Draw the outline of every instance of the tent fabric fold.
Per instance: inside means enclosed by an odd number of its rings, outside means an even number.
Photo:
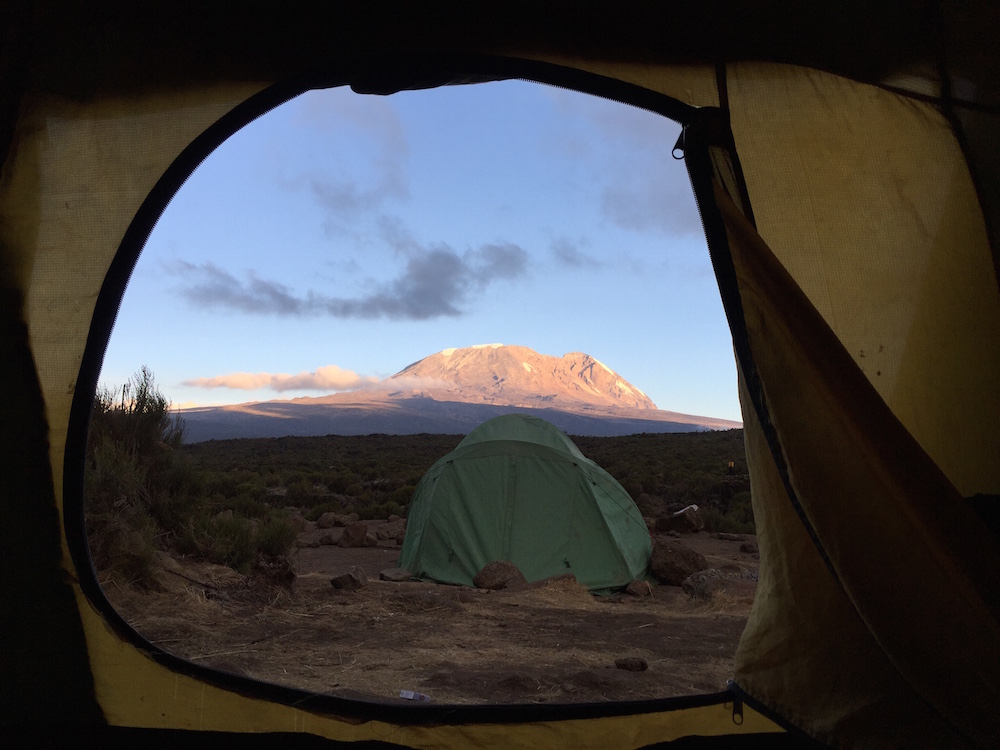
[[[796,439],[781,439],[782,457],[795,495],[837,577],[821,577],[832,590],[840,586],[871,636],[902,679],[957,725],[970,729],[997,697],[992,665],[1000,659],[996,578],[991,572],[1000,569],[999,547],[963,499],[893,416],[850,357],[733,204],[720,190],[716,196],[730,235],[757,370],[765,386],[767,411],[779,437],[794,434]],[[769,625],[752,621],[742,642],[738,674],[752,664],[761,642],[754,634]],[[839,668],[836,661],[813,663],[814,682],[820,684]],[[981,743],[995,739],[995,728],[987,721],[971,735]],[[795,597],[814,583],[797,569],[794,577]],[[807,635],[796,628],[768,636],[787,641]],[[953,639],[969,648],[958,653],[940,646]],[[829,634],[849,644],[846,625]],[[839,663],[854,670],[853,659]],[[779,388],[767,388],[769,382],[782,383]]]

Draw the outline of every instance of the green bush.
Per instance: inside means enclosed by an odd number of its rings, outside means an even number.
[[[249,573],[256,551],[254,544],[255,531],[252,520],[234,513],[222,513],[210,516],[206,513],[190,519],[188,527],[176,540],[176,547],[179,552],[206,560],[213,563],[229,566],[242,573]]]
[[[169,402],[157,389],[151,372],[145,366],[120,390],[103,388],[96,393],[88,439],[85,481],[85,512],[92,559],[100,575],[140,586],[152,586],[156,538],[162,534],[161,518],[172,519],[179,500],[186,497],[185,486],[191,475],[173,467],[174,457],[183,435],[183,424],[169,413]]]
[[[256,496],[242,494],[234,498],[225,502],[223,506],[223,510],[230,510],[243,516],[249,518],[260,519],[269,517],[272,512],[272,508]]]
[[[287,501],[293,504],[297,503],[304,504],[308,504],[310,500],[315,494],[314,485],[305,479],[298,479],[287,486],[288,491],[286,497]]]
[[[756,530],[750,492],[742,491],[733,496],[729,502],[727,507],[722,509],[713,505],[706,505],[699,508],[702,519],[705,523],[705,530],[712,533],[718,532],[756,534]]]
[[[388,501],[403,505],[408,504],[412,499],[416,488],[412,485],[407,485],[394,490],[388,497]]]
[[[275,485],[273,473],[265,480],[256,472],[230,465],[224,473],[196,471],[179,449],[183,434],[183,424],[169,413],[169,403],[156,387],[152,374],[145,366],[120,390],[101,388],[96,395],[88,442],[85,482],[87,527],[92,558],[103,580],[112,579],[127,584],[150,586],[154,581],[156,548],[172,546],[176,551],[249,573],[257,562],[288,555],[297,535],[290,523],[265,502],[266,487]],[[294,485],[298,491],[312,493],[312,485],[303,480]]]
[[[262,518],[251,518],[232,511],[210,514],[206,511],[190,519],[187,528],[176,537],[175,546],[178,552],[217,564],[228,566],[244,574],[250,574],[262,555],[268,558],[277,558],[288,554],[298,534],[288,520],[274,513]]]
[[[297,533],[295,529],[287,519],[275,516],[271,516],[258,530],[257,535],[256,546],[259,553],[271,558],[275,558],[287,555],[290,551],[297,538]]]

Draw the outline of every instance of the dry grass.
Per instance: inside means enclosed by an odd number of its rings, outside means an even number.
[[[721,691],[733,671],[732,658],[752,602],[752,583],[717,592],[708,600],[691,600],[676,587],[654,586],[652,598],[594,597],[573,579],[557,579],[511,591],[488,592],[424,583],[389,583],[372,578],[368,586],[353,592],[336,591],[329,584],[330,573],[314,571],[300,574],[290,592],[204,563],[173,559],[163,565],[161,591],[111,590],[108,595],[130,623],[155,645],[197,663],[312,692],[358,697],[397,698],[401,689],[422,692],[443,703],[500,703],[629,700]],[[352,559],[348,550],[328,550],[338,569],[346,563],[385,567],[386,555],[374,549]],[[615,659],[624,656],[645,658],[649,670],[630,673],[614,667]]]

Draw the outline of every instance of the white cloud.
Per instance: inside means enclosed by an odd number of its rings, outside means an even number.
[[[347,391],[362,389],[378,383],[378,379],[373,377],[363,377],[352,371],[343,369],[335,365],[320,366],[314,372],[304,372],[294,375],[282,373],[258,373],[240,372],[210,377],[197,378],[185,381],[184,386],[203,388],[223,388],[237,390],[256,390],[265,389],[279,392],[304,390]]]

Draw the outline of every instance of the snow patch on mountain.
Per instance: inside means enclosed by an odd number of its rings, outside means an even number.
[[[541,354],[527,347],[493,344],[486,344],[460,348],[450,348],[412,364],[385,382],[399,381],[400,387],[405,380],[413,390],[433,399],[432,389],[412,386],[419,382],[438,382],[448,398],[469,402],[527,407],[550,406],[557,404],[580,407],[586,406],[655,410],[656,406],[644,393],[602,362],[585,353],[575,352],[558,357]]]

